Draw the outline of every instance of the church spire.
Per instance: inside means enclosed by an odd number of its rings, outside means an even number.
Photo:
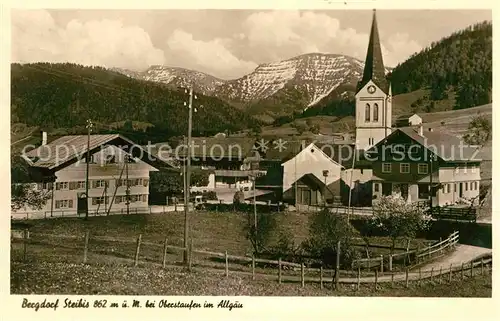
[[[358,91],[371,80],[378,86],[387,94],[388,88],[388,83],[385,77],[385,70],[383,62],[382,52],[381,47],[377,25],[376,16],[376,11],[374,8],[373,13],[373,17],[369,41],[362,80],[358,84]]]

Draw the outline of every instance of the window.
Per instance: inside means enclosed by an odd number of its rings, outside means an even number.
[[[418,198],[421,199],[428,199],[429,197],[429,184],[418,184]]]
[[[73,200],[56,200],[55,203],[55,207],[56,209],[63,208],[72,208],[73,206]]]
[[[428,164],[419,163],[418,166],[418,174],[428,174]]]
[[[68,189],[68,182],[57,182],[56,185],[56,190]]]
[[[143,186],[146,187],[148,186],[149,180],[150,179],[143,179]]]
[[[450,193],[451,191],[451,184],[446,184],[445,187],[445,193]]]
[[[142,195],[142,202],[148,202],[148,195]]]
[[[410,164],[408,163],[401,163],[400,166],[400,173],[410,173]]]
[[[393,164],[389,163],[382,163],[382,173],[389,173],[392,171],[392,167],[391,165]]]
[[[93,188],[104,188],[107,182],[108,181],[102,180],[94,180],[93,183]]]
[[[92,200],[92,205],[95,205],[104,204],[105,200],[104,201],[104,197],[93,197]]]
[[[478,181],[474,182],[474,190],[477,190],[478,188],[478,182],[476,182]]]
[[[454,192],[457,192],[457,185],[455,182],[454,187]]]
[[[69,182],[69,189],[71,190],[80,189],[84,189],[85,187],[85,181],[79,181],[75,182]]]
[[[367,103],[365,109],[365,122],[370,122],[370,104]]]
[[[117,204],[121,203],[124,199],[124,197],[122,196],[116,196],[114,202],[116,204]]]
[[[379,192],[379,183],[374,183],[374,190],[375,192]]]
[[[468,190],[469,183],[467,182],[463,183],[465,184],[465,191],[469,191]]]
[[[130,202],[134,202],[138,201],[138,195],[130,195]]]
[[[378,105],[376,102],[374,105],[373,117],[373,121],[376,122],[378,121],[379,117],[378,118],[379,114],[378,114],[379,112]]]

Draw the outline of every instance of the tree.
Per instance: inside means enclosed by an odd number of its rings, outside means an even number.
[[[244,195],[243,191],[239,190],[234,194],[233,199],[233,204],[238,205],[243,203],[245,198],[244,199]]]
[[[353,246],[353,238],[359,234],[347,220],[347,218],[332,212],[329,209],[325,208],[320,211],[313,214],[309,220],[309,238],[303,243],[303,247],[311,256],[321,258],[322,262],[328,266],[335,266],[337,249],[337,243],[341,241],[341,251],[340,255],[341,261],[341,265],[346,266],[350,265],[352,261],[360,256]]]
[[[467,144],[474,145],[484,146],[491,138],[492,134],[492,126],[490,120],[483,115],[478,115],[473,117],[473,118],[469,124],[467,133],[464,136],[464,140]]]
[[[273,235],[277,225],[276,219],[274,213],[257,213],[257,228],[255,228],[254,213],[246,213],[247,219],[244,229],[247,238],[251,243],[255,254],[257,255],[264,252],[268,246],[271,236]]]
[[[11,210],[16,211],[24,207],[28,207],[35,210],[40,210],[44,207],[46,203],[51,197],[51,193],[47,190],[36,190],[36,184],[22,183],[16,183],[11,185]]]
[[[44,181],[54,181],[53,177],[45,177],[40,173],[34,170],[19,156],[11,155],[11,210],[15,211],[25,207],[29,207],[35,210],[41,210],[51,196],[49,191],[44,189],[37,189],[37,183],[40,183]]]
[[[183,177],[180,172],[176,171],[160,171],[156,172],[151,172],[150,181],[150,190],[154,193],[158,193],[162,194],[166,196],[170,196],[182,193],[184,186]],[[206,171],[194,171],[191,173],[190,186],[207,186],[209,181],[208,178],[209,173]]]
[[[404,238],[408,239],[410,241],[416,236],[417,232],[427,229],[430,217],[426,214],[424,209],[416,203],[408,203],[403,197],[399,196],[388,195],[390,196],[383,196],[373,205],[373,214],[370,223],[374,228],[382,231],[391,238],[392,242],[391,249],[391,253],[393,253],[397,239]]]

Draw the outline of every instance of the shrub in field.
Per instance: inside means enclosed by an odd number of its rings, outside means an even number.
[[[255,218],[253,213],[246,213],[247,218],[246,223],[244,227],[244,231],[247,239],[251,242],[255,254],[257,255],[260,253],[264,252],[269,244],[270,239],[276,228],[277,224],[275,214],[271,213],[257,213],[257,224],[255,224]]]
[[[424,208],[423,208],[416,203],[408,203],[405,199],[400,196],[382,196],[380,200],[373,205],[373,215],[368,224],[371,224],[373,228],[381,231],[392,239],[391,253],[393,253],[395,245],[397,239],[404,238],[410,240],[416,237],[417,232],[427,229],[430,218],[426,213]]]
[[[331,212],[328,208],[322,210],[313,214],[309,220],[309,237],[302,245],[304,249],[310,256],[320,258],[325,266],[335,266],[337,253],[337,242],[341,241],[340,254],[340,262],[341,266],[349,266],[353,260],[359,258],[360,254],[353,246],[353,238],[358,236],[358,232],[351,226],[346,217]]]

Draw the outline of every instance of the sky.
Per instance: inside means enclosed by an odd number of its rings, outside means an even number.
[[[364,61],[372,18],[372,10],[324,10],[320,11],[262,10],[107,10],[22,10],[12,10],[11,20],[12,32],[11,58],[13,62],[71,62],[87,65],[97,65],[110,68],[115,67],[141,71],[152,65],[163,65],[186,68],[204,72],[223,79],[235,79],[251,72],[259,65],[284,60],[303,54],[317,52],[349,55]],[[407,59],[410,55],[451,34],[472,24],[486,20],[492,20],[491,10],[434,10],[377,10],[377,19],[385,66],[393,67]]]

